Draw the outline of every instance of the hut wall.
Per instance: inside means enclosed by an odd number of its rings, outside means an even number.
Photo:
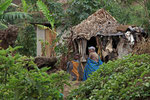
[[[41,29],[37,27],[37,56],[42,56],[42,45],[40,41],[39,42],[40,39],[44,41],[45,41],[45,30],[43,29]]]
[[[45,54],[46,57],[50,57],[55,56],[55,54],[54,50],[55,44],[53,44],[53,40],[57,39],[56,38],[56,34],[51,31],[52,30],[46,29],[41,29],[37,27],[37,56],[44,56],[44,53],[42,50],[43,47],[42,46],[41,41],[38,40],[43,40],[43,42],[47,42],[49,43],[45,45],[45,50],[46,56]]]
[[[48,29],[45,31],[46,36],[45,34],[45,38],[46,40],[49,44],[50,45],[46,45],[46,56],[48,57],[55,56],[54,47],[55,49],[55,43],[52,42],[56,39],[56,34],[51,31]]]
[[[45,46],[47,47],[45,48],[46,50],[46,57],[50,57],[51,55],[51,51],[52,51],[50,46],[52,41],[51,40],[51,35],[50,37],[51,33],[49,30],[45,30],[45,40],[50,44]]]

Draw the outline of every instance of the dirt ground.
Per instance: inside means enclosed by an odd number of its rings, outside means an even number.
[[[69,82],[71,86],[72,87],[65,85],[64,86],[64,90],[63,94],[64,96],[64,100],[66,100],[66,98],[71,90],[74,89],[78,88],[78,86],[79,86],[81,82],[79,81],[71,81]]]

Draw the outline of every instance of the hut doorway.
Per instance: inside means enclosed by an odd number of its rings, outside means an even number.
[[[88,48],[88,47],[93,46],[96,48],[96,53],[98,50],[96,41],[96,37],[91,37],[90,40],[87,41],[86,54],[87,55],[89,55]]]

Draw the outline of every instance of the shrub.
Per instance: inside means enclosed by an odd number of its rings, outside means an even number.
[[[61,92],[62,92],[64,84],[67,84],[68,75],[61,71],[61,72],[56,73],[48,75],[46,72],[48,69],[49,68],[45,68],[39,69],[35,63],[33,62],[33,58],[20,55],[16,53],[15,55],[14,52],[19,47],[13,48],[9,47],[8,49],[4,50],[0,50],[0,99],[3,100],[53,100],[51,99],[59,100],[61,96],[60,93]],[[33,70],[28,70],[27,67],[31,67],[32,69]]]
[[[106,64],[102,64],[104,65],[100,66],[100,69],[93,73],[90,78],[81,85],[80,85],[78,89],[75,89],[71,91],[68,97],[69,100],[75,99],[80,100],[88,99],[95,100],[137,100],[135,99],[141,100],[145,100],[149,98],[150,98],[150,55],[142,54],[144,55],[135,55],[131,56],[131,55],[128,56],[123,59],[119,59],[115,61],[111,61]]]
[[[19,53],[23,55],[30,56],[36,56],[36,34],[35,29],[33,25],[27,25],[23,28],[20,28],[20,31],[19,31],[16,43],[16,46],[21,46],[24,48],[18,49],[18,51]]]

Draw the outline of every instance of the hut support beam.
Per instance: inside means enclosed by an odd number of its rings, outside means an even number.
[[[86,62],[86,57],[85,59],[86,52],[87,40],[83,39],[80,39],[78,42],[79,54],[81,55],[81,59],[79,60],[82,62]]]

